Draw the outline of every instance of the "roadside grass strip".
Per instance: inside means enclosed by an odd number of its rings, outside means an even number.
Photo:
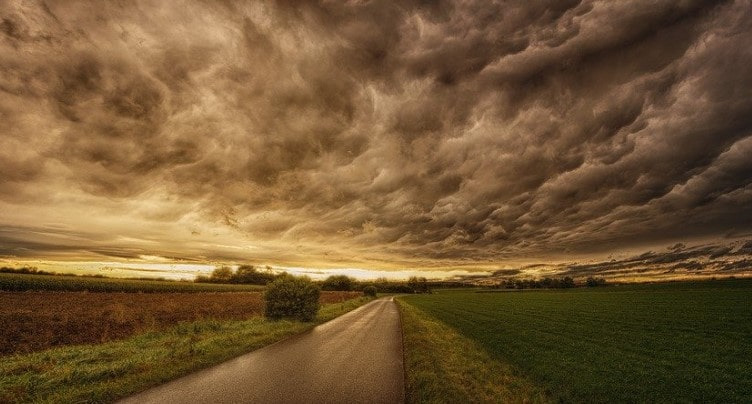
[[[450,327],[403,300],[397,300],[402,315],[403,339],[405,352],[406,396],[408,403],[538,403],[549,402],[543,391],[530,381],[519,375],[517,371],[510,366],[490,357],[480,345],[458,333]]]

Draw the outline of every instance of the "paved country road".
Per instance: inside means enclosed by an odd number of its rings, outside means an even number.
[[[121,403],[344,403],[404,403],[404,377],[400,319],[398,310],[392,298],[382,298],[369,303],[353,311],[302,334],[255,351],[124,399]]]

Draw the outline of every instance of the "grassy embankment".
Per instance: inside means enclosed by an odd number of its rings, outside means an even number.
[[[461,335],[450,327],[413,306],[398,300],[401,312],[405,351],[406,388],[407,402],[412,403],[458,403],[545,402],[546,398],[540,389],[508,365],[493,358],[476,342]]]
[[[166,330],[150,332],[122,340],[95,345],[83,345],[57,348],[35,353],[5,357],[0,364],[0,402],[49,402],[60,403],[83,402],[110,402],[116,399],[253,350],[311,328],[345,313],[370,300],[366,298],[358,298],[343,302],[323,305],[314,323],[304,323],[293,321],[267,321],[262,316],[240,321],[225,321],[207,320],[181,324]]]
[[[405,337],[408,397],[411,402],[493,402],[539,400],[574,402],[752,402],[752,283],[748,280],[620,286],[562,291],[528,291],[517,293],[442,292],[432,295],[407,296],[401,299]]]

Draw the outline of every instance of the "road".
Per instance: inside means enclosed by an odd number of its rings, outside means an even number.
[[[369,303],[334,320],[318,326],[307,332],[145,391],[120,401],[127,404],[164,403],[404,403],[404,376],[400,316],[393,298],[382,298]]]

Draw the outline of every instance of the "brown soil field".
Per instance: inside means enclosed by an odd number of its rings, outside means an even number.
[[[145,331],[162,329],[179,323],[203,319],[245,319],[263,314],[264,308],[263,294],[258,292],[214,293],[103,293],[72,292],[0,292],[0,355],[5,355],[43,350],[54,346],[97,343],[123,338]],[[360,296],[361,292],[321,292],[321,304],[339,302]]]

